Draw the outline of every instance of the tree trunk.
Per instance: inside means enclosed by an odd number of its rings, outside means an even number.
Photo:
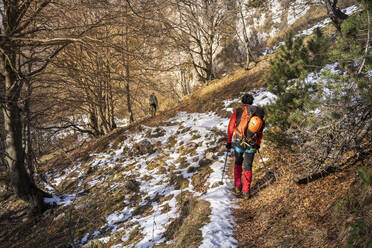
[[[325,5],[327,10],[328,15],[332,21],[339,33],[341,33],[341,25],[344,20],[348,18],[348,15],[342,12],[337,6],[337,4],[338,0],[324,0]]]
[[[248,41],[245,41],[246,58],[245,65],[245,70],[248,70],[249,69],[250,59],[249,46]]]
[[[131,103],[130,81],[130,77],[129,60],[129,53],[127,50],[127,54],[125,59],[126,61],[125,67],[126,71],[126,89],[127,107],[129,115],[129,120],[131,124],[134,120],[134,118]],[[129,43],[128,38],[126,35],[125,41],[126,49],[129,50]],[[129,33],[129,28],[128,21],[127,19],[126,26],[126,33]],[[127,4],[125,9],[126,17],[128,13],[128,8]]]
[[[25,152],[22,143],[23,134],[20,109],[18,103],[22,86],[22,82],[18,81],[15,74],[10,67],[6,58],[2,55],[1,62],[1,72],[5,80],[5,103],[2,107],[2,111],[4,118],[4,130],[6,135],[5,140],[6,145],[5,150],[6,155],[5,159],[8,169],[8,174],[10,178],[11,187],[19,198],[29,203],[35,212],[43,212],[47,207],[42,198],[48,195],[36,187],[26,170],[25,163]]]
[[[127,81],[126,86],[126,93],[127,101],[127,105],[129,116],[130,123],[132,123],[134,120],[131,104],[130,91],[129,83]]]
[[[101,136],[100,135],[100,129],[99,131],[97,116],[95,112],[95,107],[90,104],[89,109],[89,125],[90,127],[93,131],[95,137]]]
[[[247,33],[245,20],[243,12],[243,6],[241,2],[240,1],[238,2],[239,6],[238,5],[241,21],[242,21],[243,39],[244,44],[245,48],[246,55],[245,66],[244,65],[245,70],[247,70],[249,69],[250,57],[250,53],[249,40],[248,33]]]
[[[33,176],[34,178],[33,159],[33,154],[32,139],[31,134],[32,136],[31,129],[31,118],[30,101],[32,93],[32,87],[30,81],[26,82],[27,88],[27,96],[26,96],[24,109],[25,113],[24,128],[25,152],[26,159],[27,171],[30,177],[31,182],[34,183]]]
[[[7,169],[5,161],[5,127],[3,111],[0,111],[0,172],[8,170]],[[0,77],[0,107],[1,105],[1,104],[5,103],[5,81],[1,74]]]

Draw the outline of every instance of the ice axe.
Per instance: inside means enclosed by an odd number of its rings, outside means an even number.
[[[227,158],[229,153],[229,150],[227,150],[226,153],[224,165],[223,169],[222,176],[220,183],[220,185],[223,185],[223,182],[224,174],[227,162]]]

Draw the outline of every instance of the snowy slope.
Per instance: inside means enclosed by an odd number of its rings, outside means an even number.
[[[75,241],[82,246],[95,238],[103,243],[108,243],[112,237],[118,235],[122,238],[110,247],[126,247],[131,233],[137,229],[141,231],[142,237],[135,245],[135,247],[152,247],[157,244],[166,242],[171,245],[172,241],[166,241],[164,235],[166,228],[170,221],[178,217],[180,213],[180,206],[177,202],[177,198],[184,192],[191,192],[195,198],[210,202],[211,215],[208,222],[201,228],[203,239],[201,247],[237,247],[237,242],[232,236],[236,225],[231,211],[235,206],[234,199],[230,191],[232,186],[230,180],[225,176],[224,184],[220,185],[224,163],[224,142],[219,142],[225,135],[229,119],[220,117],[214,113],[192,113],[180,112],[178,115],[164,122],[162,126],[154,128],[143,126],[141,132],[126,134],[126,138],[117,149],[112,148],[112,143],[108,146],[109,150],[103,153],[90,154],[91,159],[88,166],[100,173],[96,173],[87,180],[84,176],[82,164],[78,163],[60,173],[56,172],[48,175],[55,187],[68,180],[77,180],[78,188],[93,187],[100,188],[111,178],[135,178],[139,183],[139,190],[142,197],[139,206],[148,206],[152,210],[147,214],[135,214],[136,207],[131,205],[129,195],[125,197],[121,208],[112,212],[105,217],[106,223],[96,230],[86,233],[83,238]],[[203,186],[207,187],[207,191],[201,191],[192,183],[193,179],[198,173],[203,161],[207,161],[208,165],[211,170]],[[67,206],[71,204],[78,204],[83,200],[78,191],[77,193],[46,199],[49,203],[54,202],[60,205]],[[255,94],[255,104],[265,105],[275,97],[267,91],[257,90]],[[131,157],[130,152],[136,149],[135,144],[147,143],[156,148],[154,153],[138,154]],[[169,171],[188,181],[183,188],[177,187],[169,181]],[[108,193],[125,187],[126,180],[116,180],[109,185]],[[132,170],[122,170],[113,177],[111,168],[126,168],[133,165]],[[226,111],[231,111],[230,104],[241,101],[238,99],[224,101]],[[160,203],[157,198],[171,196],[166,200]],[[162,166],[149,166],[158,163]],[[166,205],[168,211],[163,211]],[[204,158],[208,152],[208,159]],[[169,145],[172,141],[175,145]]]

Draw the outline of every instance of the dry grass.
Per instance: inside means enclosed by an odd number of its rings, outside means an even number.
[[[327,13],[325,8],[321,6],[314,6],[310,8],[310,9],[305,15],[297,20],[293,25],[289,26],[282,27],[282,28],[278,34],[274,37],[268,40],[267,43],[268,46],[271,47],[275,45],[279,42],[283,40],[286,35],[291,32],[294,34],[302,30],[304,30],[313,26],[319,22],[327,17]]]
[[[184,201],[181,211],[180,216],[172,222],[170,224],[165,234],[166,240],[171,240],[174,242],[170,245],[162,244],[156,247],[175,247],[184,248],[199,247],[202,241],[202,233],[200,229],[204,224],[208,223],[209,219],[210,212],[210,203],[206,201],[200,201],[193,199],[189,199]]]
[[[345,221],[351,214],[341,210],[332,220],[329,216],[335,211],[332,207],[335,203],[344,198],[352,192],[353,184],[360,180],[355,174],[355,166],[350,170],[335,174],[303,186],[299,186],[294,183],[290,167],[293,159],[282,156],[287,153],[283,150],[275,152],[271,152],[265,155],[265,157],[270,156],[276,162],[267,162],[270,169],[276,173],[276,181],[271,185],[260,191],[258,196],[253,197],[247,201],[240,201],[239,208],[235,210],[235,214],[238,225],[235,236],[239,241],[239,247],[338,247],[346,245],[345,238],[351,233],[345,232]],[[255,174],[253,183],[256,183],[260,176]],[[343,235],[339,234],[343,231]],[[371,192],[369,196],[372,197]]]

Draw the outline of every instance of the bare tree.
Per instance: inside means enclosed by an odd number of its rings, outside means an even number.
[[[204,82],[204,83],[215,78],[214,60],[217,54],[221,49],[221,40],[223,36],[223,31],[227,22],[228,16],[227,6],[224,1],[198,1],[178,0],[173,2],[173,7],[176,11],[176,16],[171,16],[167,18],[167,23],[172,28],[173,32],[169,33],[171,38],[174,42],[175,47],[176,47],[189,56],[190,62],[194,68],[200,81]]]
[[[337,7],[338,1],[339,0],[324,0],[324,4],[327,10],[328,15],[332,21],[332,22],[338,31],[341,33],[341,25],[344,20],[348,18],[348,15],[342,12],[338,6]]]
[[[29,203],[36,211],[42,211],[46,208],[43,199],[46,194],[37,187],[33,181],[25,166],[26,155],[26,148],[23,142],[24,132],[23,128],[25,119],[21,117],[25,103],[22,94],[25,85],[31,83],[33,78],[45,70],[54,57],[69,44],[80,40],[80,36],[93,26],[83,27],[71,26],[67,19],[55,17],[67,17],[77,6],[74,1],[61,3],[48,0],[39,1],[31,0],[23,1],[1,1],[0,10],[2,18],[0,48],[0,60],[1,86],[3,90],[1,110],[4,117],[4,129],[6,136],[5,158],[12,187],[17,196]],[[91,25],[95,26],[101,20],[97,17]]]
[[[237,3],[238,19],[241,23],[242,30],[241,31],[237,30],[237,35],[244,45],[245,51],[245,64],[244,68],[248,71],[250,61],[253,56],[251,52],[250,43],[250,38],[248,34],[246,23],[246,18],[247,18],[245,14],[247,11],[246,7],[247,7],[242,0],[238,0]]]

